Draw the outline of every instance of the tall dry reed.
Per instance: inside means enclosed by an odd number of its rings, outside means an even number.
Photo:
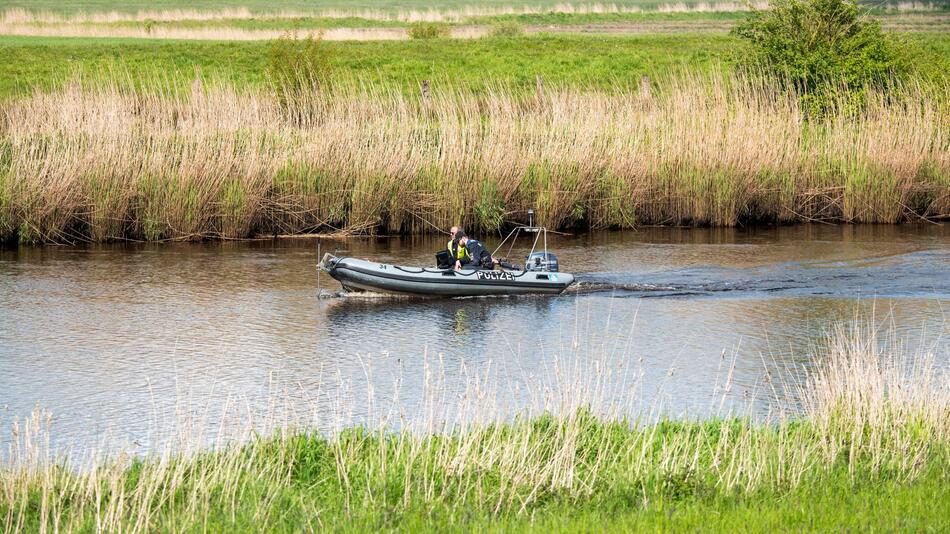
[[[288,36],[288,29],[264,29],[256,30],[231,27],[217,27],[133,26],[97,26],[78,23],[71,23],[51,25],[21,24],[8,24],[0,23],[0,35],[55,37],[74,37],[199,40],[251,41],[273,40]],[[409,39],[406,28],[364,27],[341,27],[294,33],[294,38],[319,37],[327,41],[363,41],[404,40]],[[449,37],[462,39],[483,37],[488,34],[490,28],[482,26],[456,26],[449,29]]]
[[[198,40],[257,41],[279,39],[287,34],[288,30],[251,30],[239,28],[223,27],[188,28],[162,26],[156,27],[113,27],[76,24],[44,25],[20,24],[0,24],[0,35],[51,37],[75,37]],[[408,38],[404,29],[398,28],[331,28],[326,30],[301,33],[301,37],[321,35],[324,40],[333,41],[402,40]]]
[[[834,221],[891,223],[950,214],[950,88],[907,86],[896,97],[871,92],[863,112],[806,121],[794,96],[780,92],[765,82],[737,78],[681,75],[643,94],[621,90],[610,92],[570,88],[544,88],[530,94],[496,87],[478,93],[435,87],[420,96],[353,84],[334,84],[288,93],[195,82],[190,93],[159,88],[129,92],[114,85],[78,84],[0,103],[0,238],[60,242],[120,239],[240,238],[254,235],[340,229],[352,232],[427,232],[458,222],[488,230],[534,207],[541,223],[554,227],[582,224],[597,228],[657,224],[735,225],[745,221]]]

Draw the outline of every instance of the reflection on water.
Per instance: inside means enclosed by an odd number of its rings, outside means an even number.
[[[250,406],[270,402],[277,383],[289,399],[317,412],[346,404],[356,419],[368,412],[362,392],[370,382],[379,402],[396,399],[412,420],[428,379],[425,361],[438,359],[439,373],[450,379],[471,372],[502,382],[490,400],[513,408],[531,394],[532,384],[556,381],[559,358],[601,360],[624,371],[631,380],[611,385],[610,396],[633,406],[661,406],[670,413],[704,415],[719,407],[723,369],[734,365],[730,402],[737,406],[753,401],[756,412],[768,410],[780,390],[772,376],[794,385],[798,372],[814,364],[814,347],[827,333],[830,322],[864,315],[889,324],[914,347],[936,350],[947,358],[947,305],[950,300],[950,233],[943,226],[805,226],[763,229],[657,229],[560,237],[551,240],[565,270],[579,273],[580,286],[561,297],[418,300],[316,298],[320,289],[337,290],[340,286],[325,275],[317,279],[315,241],[303,240],[164,245],[24,248],[0,251],[0,438],[9,441],[9,423],[39,405],[53,411],[56,446],[84,446],[108,430],[140,443],[156,421],[177,410],[196,414],[237,394]],[[429,264],[441,238],[323,240],[322,250],[404,264]]]

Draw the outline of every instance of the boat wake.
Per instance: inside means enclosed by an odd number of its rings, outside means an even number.
[[[950,264],[950,251],[920,251],[906,254],[846,261],[826,262],[789,262],[751,268],[726,268],[714,266],[700,266],[681,269],[647,272],[586,273],[577,275],[577,282],[566,291],[573,294],[612,293],[613,297],[621,298],[761,296],[783,295],[787,296],[870,297],[928,297],[947,298],[950,294],[950,272],[945,266]]]
[[[375,301],[398,300],[410,300],[424,298],[417,296],[386,293],[382,293],[367,291],[349,291],[345,289],[334,290],[322,289],[318,293],[318,298],[322,300],[329,300],[344,299],[356,301]]]
[[[577,274],[576,281],[565,290],[563,295],[589,295],[604,294],[614,298],[691,298],[776,296],[857,297],[903,297],[908,296],[950,298],[950,271],[941,266],[950,265],[950,251],[923,251],[888,257],[832,262],[790,262],[751,268],[726,268],[715,266],[698,266],[681,269],[644,272],[593,272]],[[344,299],[366,301],[382,301],[388,299],[411,299],[416,297],[364,292],[331,291],[323,288],[318,296],[322,299]],[[515,295],[500,295],[507,298]]]
[[[603,292],[633,292],[637,293],[660,292],[666,293],[671,292],[682,291],[684,288],[672,285],[643,283],[623,283],[592,280],[579,280],[565,290],[565,294],[583,294]]]

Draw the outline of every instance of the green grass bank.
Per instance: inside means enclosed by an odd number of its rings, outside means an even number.
[[[325,437],[290,428],[269,437],[253,437],[245,444],[186,454],[171,451],[142,458],[113,459],[80,469],[64,460],[46,459],[40,416],[22,423],[9,461],[0,467],[0,524],[8,531],[260,531],[497,531],[714,531],[943,530],[950,526],[945,511],[950,502],[950,400],[946,372],[934,367],[936,353],[904,355],[893,341],[870,331],[837,329],[798,392],[801,411],[760,423],[741,418],[678,421],[629,418],[611,410],[596,388],[607,371],[580,354],[578,376],[559,388],[562,411],[499,421],[490,412],[447,433],[424,425],[401,431],[386,428],[349,428]]]
[[[846,436],[822,436],[804,423],[775,428],[753,428],[746,422],[666,423],[638,430],[582,416],[564,419],[545,417],[521,424],[499,426],[460,436],[415,438],[351,431],[331,440],[303,435],[263,439],[238,449],[204,453],[191,458],[149,459],[104,467],[96,474],[77,474],[56,466],[31,474],[5,468],[0,477],[0,523],[9,531],[69,530],[175,531],[282,532],[317,531],[498,532],[683,531],[785,531],[896,530],[939,531],[950,527],[945,511],[950,504],[950,478],[945,447],[927,451],[912,475],[896,465],[878,466],[868,453],[849,462]],[[745,474],[731,482],[722,475],[733,461],[728,447],[738,446],[765,470],[783,471],[783,446],[817,448],[837,441],[842,453],[806,470],[751,484]],[[478,456],[481,462],[447,464],[444,455]],[[512,457],[517,448],[531,457],[522,463]],[[736,443],[741,438],[756,445]]]

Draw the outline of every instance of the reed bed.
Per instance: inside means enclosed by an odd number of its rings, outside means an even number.
[[[25,24],[8,24],[0,23],[0,35],[54,37],[120,38],[191,40],[252,41],[261,41],[279,39],[288,35],[289,29],[247,29],[232,27],[176,27],[170,26],[138,27],[95,26],[79,24],[41,25]],[[328,41],[381,41],[404,40],[409,38],[405,28],[384,28],[380,27],[354,28],[342,27],[324,29],[317,31],[293,33],[294,38],[318,37]],[[487,34],[490,29],[483,27],[460,26],[449,29],[451,38],[469,38],[480,37]]]
[[[264,438],[245,431],[243,444],[223,445],[216,450],[183,452],[175,447],[141,458],[123,456],[85,467],[52,457],[45,444],[49,423],[40,412],[15,427],[17,437],[0,472],[0,521],[5,531],[53,531],[258,530],[266,524],[269,530],[411,528],[405,521],[414,517],[441,528],[477,520],[535,516],[550,507],[600,508],[608,515],[658,506],[723,498],[729,503],[751,498],[761,510],[804,489],[832,487],[846,495],[855,487],[901,487],[933,472],[945,473],[950,433],[950,374],[934,364],[946,354],[903,352],[897,339],[872,327],[837,327],[797,394],[802,410],[762,422],[725,415],[707,421],[628,414],[603,394],[616,378],[604,354],[566,353],[551,384],[528,384],[539,400],[534,411],[512,420],[499,415],[491,387],[476,374],[455,397],[425,371],[426,402],[417,413],[418,425],[394,428],[393,407],[379,406],[373,413],[388,414],[379,425],[340,429],[325,436],[290,427]],[[437,415],[449,403],[469,415],[448,429]]]
[[[163,87],[132,91],[111,83],[71,83],[62,88],[0,103],[0,239],[36,242],[229,238],[335,230],[354,233],[439,231],[457,222],[490,231],[534,207],[541,223],[553,228],[581,225],[602,228],[655,224],[733,225],[753,221],[833,221],[891,223],[950,214],[950,86],[907,86],[889,97],[871,90],[861,113],[843,112],[818,120],[805,120],[796,97],[760,80],[683,74],[637,91],[605,91],[537,86],[532,92],[490,86],[478,93],[435,83],[415,95],[349,83],[296,86],[275,92],[196,80],[189,92]]]
[[[334,27],[300,31],[289,28],[251,29],[225,25],[194,26],[190,24],[179,26],[171,24],[126,25],[74,23],[38,24],[0,23],[0,35],[42,37],[67,37],[168,40],[255,41],[264,41],[285,38],[320,38],[326,41],[397,41],[411,38],[407,27],[374,27],[368,24],[363,27]],[[524,35],[559,33],[609,34],[614,35],[688,33],[728,33],[736,21],[728,20],[695,19],[678,21],[655,21],[608,23],[585,23],[539,24],[524,26]],[[918,15],[891,15],[882,19],[882,26],[888,30],[898,32],[941,32],[950,27],[950,18],[944,15],[931,15],[923,18]],[[458,24],[446,28],[448,39],[474,39],[492,35],[493,26],[479,21],[468,24]]]
[[[738,12],[767,7],[767,2],[744,2],[724,1],[720,2],[686,2],[660,3],[650,6],[627,5],[608,3],[560,3],[552,5],[493,6],[473,5],[460,7],[404,9],[330,8],[307,10],[252,10],[245,7],[238,7],[214,10],[176,9],[154,10],[142,10],[133,12],[115,11],[82,11],[71,13],[15,8],[9,8],[0,15],[0,24],[38,24],[144,22],[149,21],[164,22],[187,21],[243,20],[257,18],[326,18],[331,19],[354,18],[369,20],[410,23],[415,22],[464,22],[472,18],[502,16],[550,14],[674,13]],[[903,2],[893,5],[893,9],[904,11],[934,10],[934,5],[916,2]]]
[[[325,41],[399,41],[411,38],[407,28],[395,27],[342,27],[305,31],[292,31],[288,29],[248,29],[223,26],[207,27],[143,26],[139,27],[123,26],[97,26],[72,23],[53,25],[6,24],[0,23],[0,35],[46,37],[121,38],[160,40],[262,41],[284,38],[302,39],[309,38],[319,38]],[[583,26],[583,33],[623,34],[706,33],[727,33],[732,26],[730,22],[720,23],[700,20],[692,22],[657,22]],[[471,25],[458,25],[446,28],[447,38],[460,39],[473,39],[492,35],[492,25]],[[895,27],[903,31],[938,31],[943,20],[934,20],[921,24],[919,20],[901,20],[888,23],[886,27]],[[561,26],[540,25],[524,27],[525,35],[558,32],[576,33],[580,31],[579,26],[565,25]]]

